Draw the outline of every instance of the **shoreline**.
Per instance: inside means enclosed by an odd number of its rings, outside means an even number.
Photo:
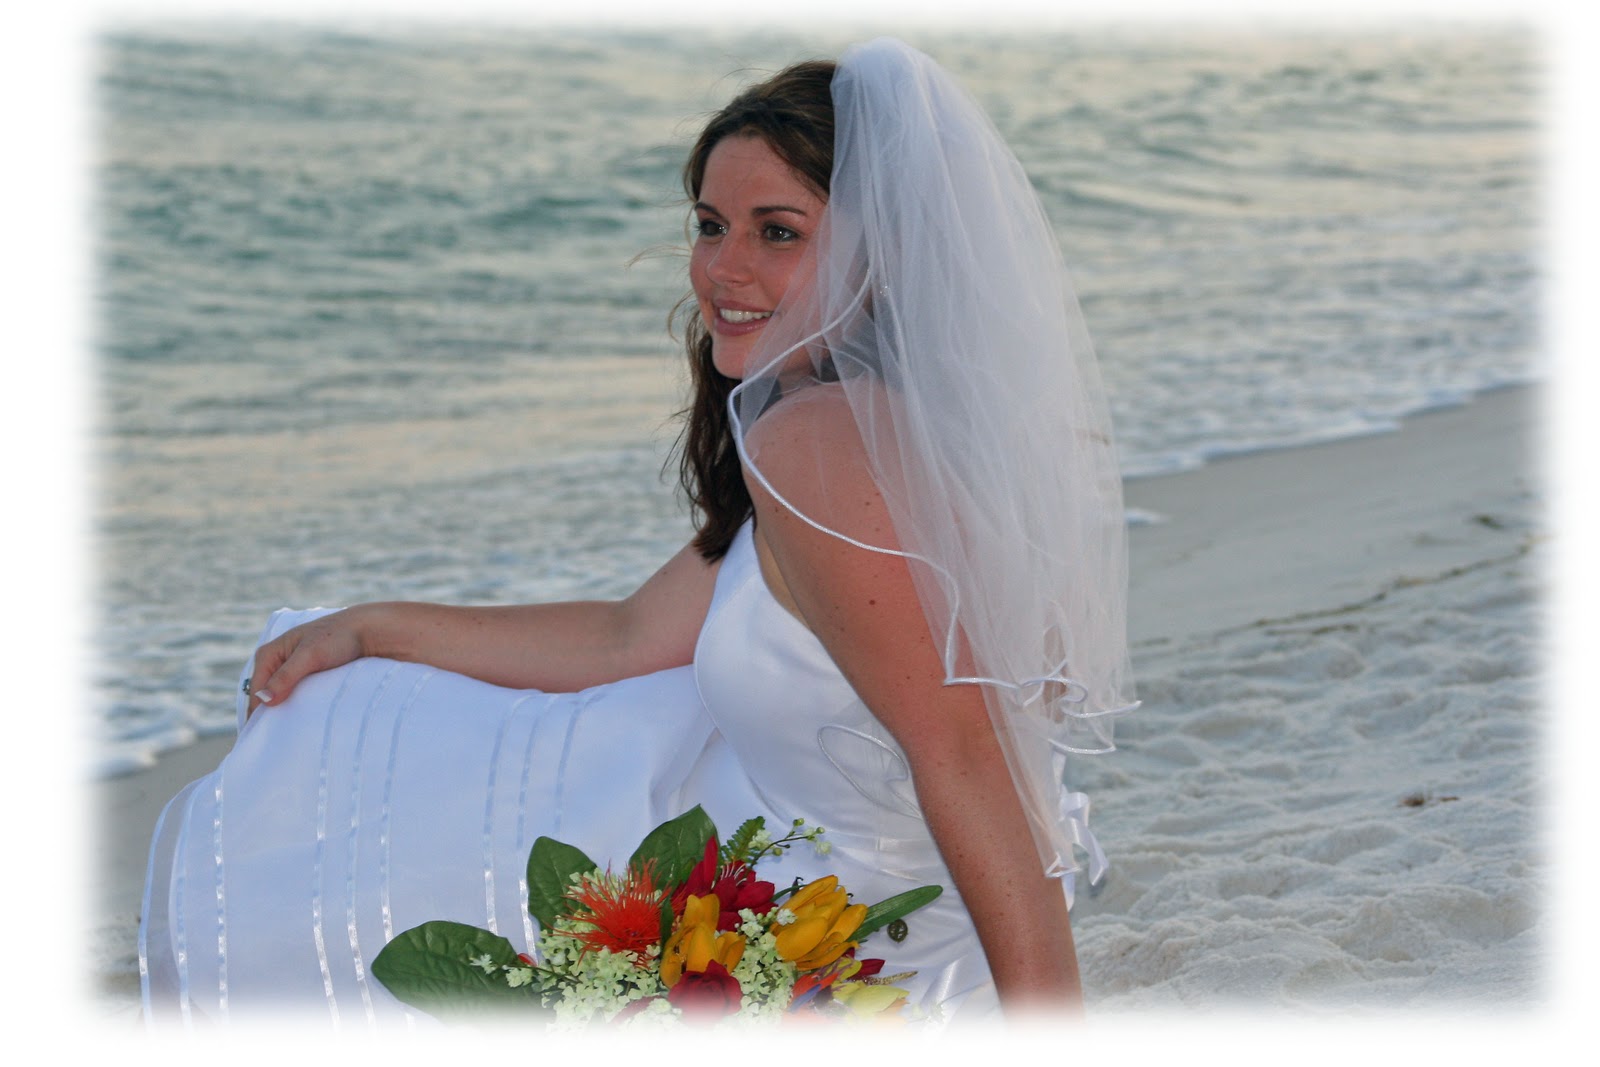
[[[1534,537],[1543,520],[1544,474],[1537,431],[1545,419],[1546,387],[1514,386],[1481,394],[1465,405],[1410,416],[1395,432],[1219,459],[1198,469],[1132,479],[1125,485],[1126,506],[1161,516],[1161,521],[1130,528],[1130,633],[1137,686],[1141,660],[1198,635],[1232,632],[1258,623],[1356,609],[1396,589],[1504,557]],[[204,738],[160,755],[154,767],[92,782],[89,812],[97,837],[90,881],[99,937],[111,956],[97,977],[98,1014],[136,1019],[138,1004],[136,931],[148,844],[163,805],[181,786],[211,770],[231,746],[231,735]]]
[[[1485,392],[1463,406],[1429,410],[1409,417],[1393,432],[1220,459],[1191,471],[1132,480],[1124,486],[1127,507],[1157,514],[1163,520],[1130,528],[1130,639],[1134,647],[1362,601],[1401,579],[1415,579],[1492,556],[1515,534],[1542,519],[1547,487],[1539,429],[1546,421],[1546,386],[1512,386]]]

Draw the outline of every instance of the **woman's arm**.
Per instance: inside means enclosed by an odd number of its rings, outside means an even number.
[[[494,607],[464,607],[408,602],[385,602],[358,605],[293,628],[258,648],[252,680],[250,712],[262,703],[280,704],[307,675],[370,656],[425,663],[501,686],[563,692],[688,664],[709,605],[718,565],[704,560],[692,546],[686,546],[627,599]]]
[[[1046,877],[981,692],[974,686],[945,686],[943,667],[904,558],[855,548],[807,524],[753,483],[758,539],[776,568],[783,590],[775,590],[817,635],[854,689],[904,749],[927,823],[981,939],[998,990],[1008,1011],[1076,1012],[1081,1009],[1081,989],[1070,923],[1061,884]],[[814,425],[797,431],[837,443],[837,454],[825,459],[831,477],[851,477],[850,494],[835,493],[830,516],[867,544],[897,546],[891,521],[845,426],[821,430]],[[763,442],[763,469],[792,501],[804,508],[805,479],[785,477],[781,418]],[[851,500],[849,515],[838,515],[839,500]],[[813,451],[794,449],[809,464]]]

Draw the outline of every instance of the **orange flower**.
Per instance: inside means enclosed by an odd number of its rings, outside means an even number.
[[[848,955],[843,955],[830,965],[799,974],[791,992],[791,1009],[815,1000],[828,998],[822,996],[834,983],[844,979],[867,978],[878,973],[884,961],[875,959],[860,961]]]
[[[857,944],[849,937],[858,929],[868,910],[864,904],[849,905],[847,892],[838,886],[837,878],[831,875],[806,885],[780,907],[796,915],[795,922],[777,928],[775,949],[783,959],[794,962],[800,972],[812,971],[831,964]]]
[[[667,893],[654,887],[652,870],[648,866],[642,871],[630,871],[624,877],[609,874],[585,876],[566,894],[581,909],[572,919],[583,926],[570,931],[570,935],[590,949],[607,949],[616,953],[632,953],[642,961],[648,949],[659,942],[662,922],[662,905]]]
[[[685,973],[704,973],[710,963],[717,962],[730,973],[741,959],[745,948],[745,937],[735,932],[718,932],[717,928],[721,911],[719,898],[713,893],[703,896],[691,895],[687,897],[683,915],[664,947],[661,958],[660,973],[663,984],[670,989],[676,986]]]

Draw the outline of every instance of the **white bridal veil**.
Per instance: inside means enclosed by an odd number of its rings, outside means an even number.
[[[933,633],[942,644],[947,684],[981,684],[1047,871],[1057,876],[1078,868],[1075,849],[1088,851],[1090,880],[1098,880],[1105,863],[1087,830],[1087,800],[1064,784],[1065,756],[1113,749],[1112,716],[1134,708],[1126,651],[1126,540],[1120,475],[1095,357],[1048,221],[1022,168],[976,102],[933,60],[898,41],[881,38],[844,54],[831,86],[837,123],[831,194],[821,227],[810,245],[815,269],[801,268],[749,362],[750,372],[730,399],[736,437],[748,470],[803,520],[862,547],[906,556]],[[764,463],[758,417],[772,408],[810,402],[848,409],[893,520],[898,545],[849,526],[847,502],[830,495],[827,463],[783,463],[823,480],[800,496]]]

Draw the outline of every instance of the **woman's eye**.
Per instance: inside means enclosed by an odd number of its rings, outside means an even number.
[[[764,232],[767,239],[776,243],[784,243],[796,240],[800,236],[797,232],[789,228],[773,224],[766,227]]]
[[[725,232],[725,228],[717,221],[710,219],[700,219],[696,228],[699,237],[715,237],[722,236]]]

